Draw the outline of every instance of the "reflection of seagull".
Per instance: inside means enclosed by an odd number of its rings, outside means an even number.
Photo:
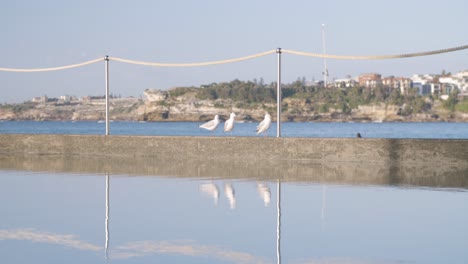
[[[234,119],[236,115],[236,114],[232,112],[229,119],[225,121],[224,128],[224,132],[228,132],[232,131],[232,130],[234,126]]]
[[[236,201],[235,200],[235,192],[231,184],[225,184],[225,189],[224,187],[225,194],[227,198],[228,199],[230,204],[230,208],[233,209],[235,208]]]
[[[200,191],[214,198],[215,205],[216,204],[218,203],[219,195],[219,190],[217,186],[213,183],[206,183],[200,185]]]
[[[199,126],[201,128],[202,128],[206,129],[210,131],[214,131],[217,127],[220,121],[219,120],[219,116],[217,115],[215,115],[214,119],[210,121]]]
[[[257,188],[258,192],[260,196],[263,200],[265,204],[265,206],[268,206],[270,202],[271,196],[270,190],[268,186],[268,185],[262,183],[258,183]]]
[[[271,116],[267,113],[266,113],[263,121],[258,125],[256,130],[258,135],[264,132],[265,132],[266,137],[268,135],[267,132],[271,124]]]

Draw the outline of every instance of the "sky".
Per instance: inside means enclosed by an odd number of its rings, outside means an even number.
[[[323,39],[327,54],[346,55],[381,55],[409,53],[449,48],[468,44],[468,0],[431,1],[407,0],[380,1],[370,0],[340,1],[336,0],[314,1],[239,0],[235,1],[212,0],[194,1],[182,0],[98,1],[90,0],[70,1],[48,0],[37,1],[16,0],[0,2],[0,68],[46,68],[73,64],[109,56],[141,61],[171,63],[187,63],[224,60],[260,53],[278,48],[316,53],[323,53]],[[198,86],[215,82],[227,82],[237,79],[245,81],[263,78],[266,84],[277,80],[277,54],[271,54],[251,60],[212,66],[175,68],[135,65],[109,60],[109,89],[113,95],[142,97],[145,89],[165,90],[180,86]],[[0,103],[19,103],[38,96],[58,97],[62,95],[84,96],[105,94],[105,61],[77,68],[51,72],[21,73],[0,71]],[[376,72],[386,76],[392,75],[406,77],[416,74],[449,72],[454,73],[468,69],[468,49],[456,52],[423,57],[388,60],[326,60],[330,79]],[[281,83],[289,83],[303,77],[307,80],[323,80],[324,59],[282,53],[281,58]]]

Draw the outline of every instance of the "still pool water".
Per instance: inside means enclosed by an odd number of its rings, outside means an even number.
[[[341,184],[336,182],[296,181],[286,180],[288,175],[281,179],[197,177],[183,176],[63,172],[69,170],[65,168],[61,172],[30,170],[4,169],[0,171],[0,263],[468,263],[468,194],[466,186],[434,187],[411,185],[361,184]],[[28,167],[26,159],[24,164],[15,166]]]

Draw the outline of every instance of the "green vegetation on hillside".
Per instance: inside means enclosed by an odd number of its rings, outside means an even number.
[[[304,100],[305,104],[310,106],[310,110],[322,113],[328,112],[332,109],[339,110],[344,113],[347,113],[361,105],[370,105],[380,103],[387,105],[394,105],[402,107],[400,114],[405,116],[415,113],[421,113],[431,109],[431,102],[434,99],[430,96],[419,96],[416,89],[410,89],[407,95],[402,95],[399,89],[390,89],[382,86],[373,88],[368,88],[357,86],[349,88],[325,88],[318,86],[307,86],[303,77],[290,84],[282,84],[282,99],[288,98]],[[262,82],[252,81],[244,82],[236,79],[230,82],[216,83],[201,86],[196,98],[213,100],[220,99],[231,99],[234,101],[242,102],[244,106],[248,108],[248,104],[261,103],[276,103],[276,83],[272,83],[267,85]],[[443,105],[448,109],[453,108],[456,103],[451,101],[447,105]]]
[[[37,103],[31,102],[25,102],[21,104],[0,104],[0,109],[10,110],[14,113],[20,113],[28,110],[33,109],[37,106]]]
[[[197,95],[197,98],[202,99],[214,100],[219,98],[220,99],[231,99],[234,101],[242,101],[249,104],[252,103],[271,103],[276,102],[276,84],[265,85],[262,81],[259,83],[255,81],[254,82],[250,81],[244,82],[236,79],[230,82],[217,83],[213,83],[208,85],[203,85]]]

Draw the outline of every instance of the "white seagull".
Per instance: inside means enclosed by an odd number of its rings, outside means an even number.
[[[215,115],[214,119],[199,126],[201,128],[202,128],[206,129],[210,131],[214,131],[216,129],[220,122],[219,120],[219,116],[217,115]]]
[[[258,135],[264,132],[265,132],[266,137],[268,135],[267,132],[271,124],[271,116],[267,113],[266,113],[263,121],[261,121],[259,125],[258,125],[256,130]]]
[[[236,114],[232,112],[229,119],[225,121],[224,126],[224,132],[228,132],[232,131],[232,130],[234,126],[234,119],[236,115]]]

